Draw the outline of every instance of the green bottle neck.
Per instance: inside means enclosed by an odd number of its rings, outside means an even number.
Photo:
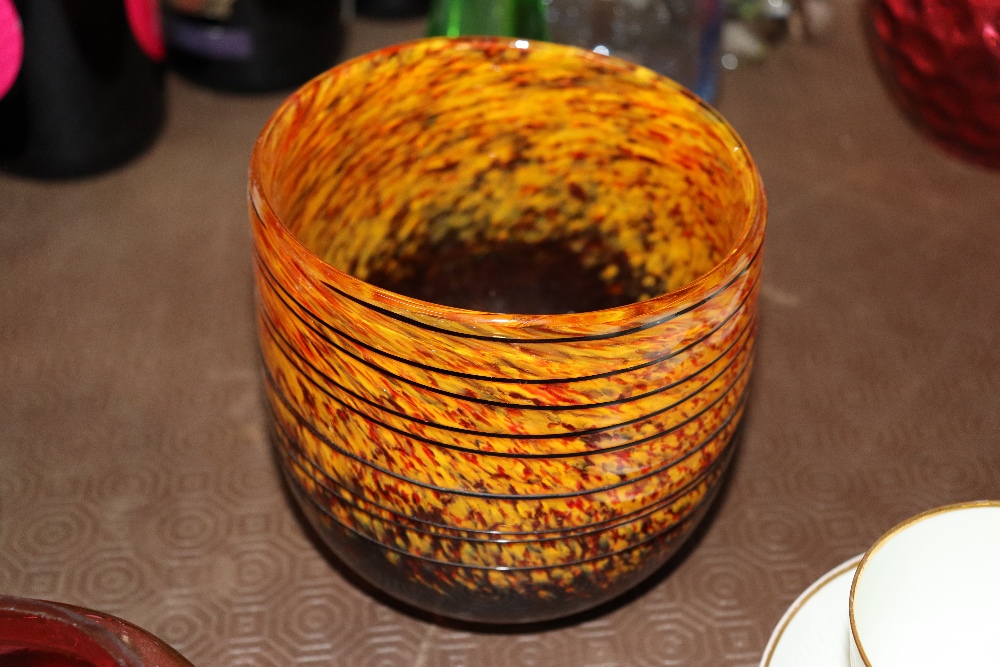
[[[428,27],[428,36],[494,35],[535,39],[547,39],[548,34],[545,7],[542,0],[434,0],[430,13]]]

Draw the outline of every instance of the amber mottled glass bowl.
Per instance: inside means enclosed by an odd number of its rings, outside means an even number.
[[[484,622],[528,622],[568,615],[616,597],[664,564],[698,523],[718,489],[746,401],[752,361],[766,204],[759,176],[742,142],[718,114],[680,86],[646,69],[573,48],[517,39],[428,39],[382,50],[341,65],[308,83],[280,106],[259,137],[252,157],[250,187],[259,332],[273,439],[287,480],[303,511],[339,558],[373,584],[417,607],[448,616]]]

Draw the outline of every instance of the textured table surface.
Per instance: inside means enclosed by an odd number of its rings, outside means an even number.
[[[244,195],[248,157],[254,137],[282,96],[224,96],[171,78],[169,121],[155,148],[122,170],[96,178],[55,184],[0,177],[0,592],[67,601],[120,615],[158,634],[198,665],[631,666],[659,665],[756,666],[772,629],[789,603],[817,576],[865,547],[896,522],[928,507],[1000,493],[1000,176],[953,160],[925,142],[891,105],[872,68],[853,1],[841,1],[829,44],[785,44],[762,66],[727,74],[719,106],[752,148],[768,189],[770,213],[757,368],[740,452],[721,498],[692,546],[663,573],[626,599],[581,618],[540,628],[487,630],[418,618],[366,590],[334,567],[310,537],[283,493],[265,435],[252,318],[250,246]],[[352,54],[421,34],[421,24],[362,22],[353,31]]]

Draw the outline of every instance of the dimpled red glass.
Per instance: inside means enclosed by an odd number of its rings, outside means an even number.
[[[868,11],[875,55],[893,95],[904,111],[934,140],[947,151],[986,167],[1000,168],[1000,0],[868,0]]]

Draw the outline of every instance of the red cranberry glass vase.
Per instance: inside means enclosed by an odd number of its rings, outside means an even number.
[[[1000,0],[868,0],[868,12],[875,55],[893,95],[903,109],[933,140],[951,153],[987,167],[1000,168]]]

